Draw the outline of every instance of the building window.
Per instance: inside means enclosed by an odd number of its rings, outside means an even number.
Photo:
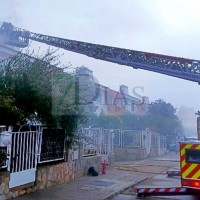
[[[134,104],[135,106],[134,101],[132,101],[131,104],[131,111],[134,111],[135,109]]]
[[[113,98],[114,97],[110,96],[108,98],[108,104],[111,105],[113,104]]]

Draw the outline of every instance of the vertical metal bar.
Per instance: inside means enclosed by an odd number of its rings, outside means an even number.
[[[106,156],[109,152],[109,129],[106,134],[106,143],[107,149],[107,153]]]
[[[37,167],[39,152],[39,137],[40,131],[39,129],[36,133],[36,142],[37,140],[36,147],[36,158],[35,161],[36,159],[35,168]]]
[[[96,141],[96,153],[99,154],[100,144],[101,130],[102,129],[99,129],[98,134]]]
[[[14,168],[13,164],[14,160],[13,160],[15,153],[14,149],[15,141],[15,133],[12,133],[11,142],[11,150],[10,154],[11,152],[10,161],[10,171],[12,174],[13,170],[13,166]]]
[[[22,132],[20,133],[19,134],[19,141],[20,145],[18,144],[19,147],[18,152],[18,171],[21,171],[21,165],[22,159],[21,161],[22,153],[22,145],[23,147],[22,143],[23,141],[22,140],[23,132]]]
[[[111,128],[109,132],[110,144],[110,151],[109,149],[110,153],[109,151],[110,154],[112,150],[112,130]]]
[[[112,151],[112,134],[113,134],[111,129],[109,134],[110,136],[110,152],[109,152],[111,155]]]
[[[27,131],[26,134],[26,153],[25,151],[26,155],[25,153],[26,157],[25,170],[29,169],[28,168],[28,163],[29,153],[28,148],[29,150],[29,136]]]
[[[15,166],[16,164],[15,168],[15,172],[18,171],[19,161],[19,154],[20,144],[19,143],[20,139],[19,141],[20,133],[19,131],[17,134],[18,138],[17,136],[16,150],[17,148],[16,153],[16,159]]]
[[[33,151],[32,152],[33,148],[33,135],[31,130],[30,132],[30,142],[31,140],[30,147],[30,168],[32,168],[32,161],[33,153],[32,155]]]
[[[122,141],[122,137],[121,139],[122,135],[122,130],[119,130],[119,145],[121,148],[122,144],[121,146]]]
[[[106,137],[107,138],[106,142],[107,148],[107,156],[109,153],[109,148],[110,144],[108,143],[110,143],[109,138],[109,133],[110,129],[109,131],[108,129]]]
[[[121,147],[123,147],[123,130],[121,130]]]
[[[34,156],[35,150],[34,152],[35,146],[35,142],[34,133],[35,132],[31,131],[31,136],[32,140],[31,138],[32,143],[31,152],[31,168],[33,168],[34,164],[34,158],[35,154]]]
[[[105,130],[104,139],[104,144],[105,150],[104,154],[107,154],[107,150],[106,137],[107,133],[106,135],[106,131]]]
[[[31,168],[33,168],[34,164],[34,156],[35,150],[34,152],[35,147],[34,149],[35,145],[35,141],[34,132],[31,132],[32,137],[31,135],[32,138],[31,142],[32,140],[31,156],[32,154],[31,161]]]
[[[15,153],[13,159],[14,157],[13,162],[13,172],[17,171],[16,170],[17,160],[17,143],[18,137],[18,133],[15,133],[15,142],[14,149]]]
[[[32,142],[31,149],[31,168],[33,168],[33,163],[34,165],[33,161],[34,163],[34,141],[35,143],[34,136],[34,132],[31,131],[31,144]]]
[[[32,146],[31,142],[32,144],[31,137],[31,132],[28,132],[29,141],[29,145],[28,156],[28,169],[32,168],[31,167],[31,144]]]
[[[99,147],[98,154],[101,155],[102,149],[102,134],[104,129],[101,129],[99,135]]]
[[[103,144],[104,152],[101,153],[106,154],[106,148],[105,141],[106,129],[103,134]]]
[[[39,142],[40,136],[39,138],[40,134],[40,128],[36,133],[36,151],[35,149],[36,153],[35,152],[36,156],[35,161],[36,159],[35,164],[35,168],[37,166],[39,153],[39,148],[40,140]]]
[[[18,155],[19,154],[18,158],[19,156],[19,167],[18,171],[21,171],[22,164],[22,160],[23,148],[23,131],[20,135],[20,147]]]
[[[37,167],[36,166],[36,156],[37,158],[36,153],[37,139],[36,135],[37,137],[36,132],[33,132],[34,138],[34,146],[33,159],[34,159],[33,164],[33,168]]]
[[[142,131],[139,131],[138,133],[139,137],[138,135],[139,139],[138,137],[139,141],[139,148],[143,147],[142,146],[142,139],[141,141],[142,135]]]
[[[102,150],[101,154],[103,154],[105,152],[104,141],[105,128],[104,131],[102,134]]]
[[[111,147],[111,152],[109,153],[112,153],[113,143],[113,137],[114,139],[113,135],[113,133],[114,135],[113,130],[111,130],[110,135]]]
[[[11,166],[10,165],[11,165],[11,147],[12,147],[12,139],[11,139],[11,144],[7,147],[7,155],[8,155],[8,158],[10,158],[7,160],[7,168],[9,172],[11,170]],[[12,135],[11,135],[11,138],[12,138]],[[11,133],[12,134],[12,133]]]
[[[99,150],[98,154],[102,154],[102,138],[103,130],[105,129],[101,129],[99,141]]]
[[[38,151],[39,156],[38,160],[40,163],[41,159],[41,149],[43,137],[43,129],[45,128],[42,128],[39,135],[39,153]]]
[[[122,148],[124,145],[124,130],[122,130],[122,138],[121,136],[122,140]]]
[[[107,135],[107,131],[105,131],[104,135],[104,139],[105,153],[103,154],[107,154],[107,139],[106,141]]]
[[[25,145],[25,141],[26,137],[25,139],[26,134],[24,131],[23,136],[23,143],[22,147],[23,151],[22,158],[22,166],[21,170],[24,170],[25,162],[25,156],[26,150]]]
[[[104,133],[104,149],[105,149],[104,153],[105,155],[107,151],[106,142],[106,130]]]

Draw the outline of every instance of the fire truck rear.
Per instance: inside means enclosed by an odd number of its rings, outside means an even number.
[[[181,141],[179,147],[180,145],[180,174],[179,172],[181,179],[181,187],[173,187],[173,188],[169,186],[168,188],[137,188],[136,191],[138,197],[151,196],[158,196],[185,195],[193,195],[197,194],[200,195],[200,112],[198,112],[197,125],[197,130],[198,140],[185,141]]]

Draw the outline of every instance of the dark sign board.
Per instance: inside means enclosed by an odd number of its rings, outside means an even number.
[[[7,147],[2,147],[1,145],[0,150],[0,168],[5,168],[6,167],[7,155]]]
[[[42,134],[42,139],[40,157],[40,163],[52,161],[60,160],[64,159],[64,150],[65,134],[65,130],[63,129],[43,129]]]

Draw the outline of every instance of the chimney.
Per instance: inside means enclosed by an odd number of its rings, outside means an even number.
[[[120,85],[120,92],[124,94],[129,95],[128,90],[128,86],[122,85]]]

